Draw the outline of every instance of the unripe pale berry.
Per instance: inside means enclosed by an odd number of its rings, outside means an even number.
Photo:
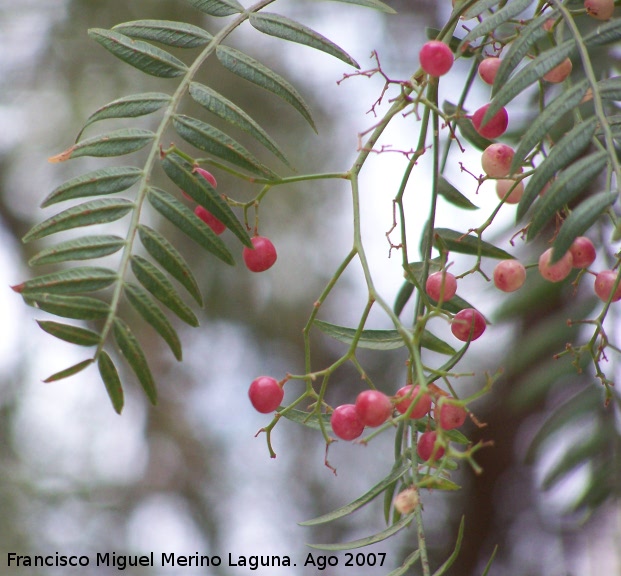
[[[262,376],[255,379],[251,384],[248,392],[251,403],[256,410],[261,413],[270,413],[277,409],[281,402],[284,396],[284,391],[276,379],[268,376]]]
[[[242,254],[245,263],[248,269],[253,272],[262,272],[273,266],[277,259],[277,255],[276,250],[273,244],[268,238],[260,236],[256,236],[251,239],[254,249],[244,246]]]
[[[571,272],[573,265],[573,257],[570,250],[567,251],[560,260],[553,264],[550,264],[553,249],[549,248],[541,254],[538,263],[538,267],[542,277],[551,282],[559,282],[565,279]]]
[[[359,437],[363,433],[364,425],[354,404],[345,404],[335,408],[331,416],[331,426],[334,433],[338,438],[345,440],[352,440]]]
[[[356,400],[355,407],[362,422],[365,426],[376,427],[382,425],[391,416],[393,408],[390,398],[382,392],[375,390],[367,390],[360,393]]]
[[[516,183],[516,180],[510,179],[500,179],[496,181],[496,190],[497,196],[507,204],[518,204],[522,197],[524,192],[524,186],[521,180]]]
[[[411,487],[402,491],[395,497],[394,504],[395,509],[402,515],[406,515],[411,513],[415,510],[419,503],[419,497],[418,492],[415,488]]]
[[[423,417],[428,413],[431,408],[432,400],[430,395],[426,393],[421,394],[417,399],[421,386],[406,385],[397,391],[396,395],[396,399],[405,398],[394,406],[401,414],[405,414],[415,398],[416,402],[410,413],[410,419],[418,419]]]
[[[432,76],[438,77],[447,73],[452,67],[454,60],[453,54],[448,45],[440,41],[433,40],[426,43],[421,49],[419,53],[420,64],[424,71]]]
[[[526,269],[521,263],[516,260],[503,260],[496,265],[493,274],[494,283],[497,288],[505,292],[512,292],[518,290],[524,283],[526,279]]]
[[[589,238],[581,236],[576,238],[569,249],[572,255],[574,268],[587,268],[596,260],[596,251],[593,243]]]
[[[472,117],[472,120],[475,130],[482,136],[489,139],[493,139],[499,137],[506,131],[508,124],[508,113],[504,107],[499,110],[492,118],[483,125],[481,123],[490,104],[486,104],[475,112]]]
[[[442,403],[441,405],[436,407],[435,416],[437,424],[445,430],[449,430],[461,427],[467,419],[467,410],[462,406],[446,403]]]
[[[454,275],[445,271],[439,271],[429,275],[426,282],[426,292],[431,298],[437,302],[450,300],[456,294],[457,288],[457,281]]]
[[[610,297],[612,290],[617,278],[618,273],[612,270],[606,270],[599,272],[596,276],[594,286],[594,290],[596,294],[602,301],[607,302]],[[621,300],[621,282],[613,294],[611,301],[614,302]]]
[[[485,83],[489,85],[493,85],[496,76],[499,68],[501,64],[500,58],[496,57],[488,57],[481,61],[478,67],[478,73],[480,77]]]
[[[226,226],[210,212],[202,206],[199,205],[195,207],[194,213],[204,222],[211,228],[216,235],[220,235],[226,230]]]
[[[501,143],[493,143],[484,150],[481,157],[482,168],[487,175],[493,178],[501,178],[509,175],[511,165],[514,155],[514,151],[511,147]]]
[[[563,62],[546,73],[543,77],[543,79],[551,83],[559,83],[564,81],[568,77],[572,70],[572,63],[570,59],[566,58]]]
[[[425,431],[419,438],[417,444],[417,453],[421,460],[426,461],[430,460],[433,456],[434,460],[441,459],[445,452],[445,449],[440,446],[436,447],[437,433],[434,431]]]
[[[585,0],[584,6],[588,15],[599,20],[607,20],[611,18],[614,12],[614,0]]]
[[[478,310],[471,308],[467,308],[457,313],[454,317],[451,324],[451,330],[454,336],[460,340],[465,342],[469,340],[476,340],[482,335],[486,328],[486,322],[484,317]]]

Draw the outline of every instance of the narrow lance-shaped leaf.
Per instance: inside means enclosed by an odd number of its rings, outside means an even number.
[[[109,167],[97,170],[72,179],[54,189],[42,203],[42,207],[46,207],[54,203],[79,198],[112,194],[128,189],[144,175],[142,169],[131,167]]]
[[[124,406],[124,395],[121,382],[116,368],[113,362],[107,353],[102,350],[99,357],[98,364],[99,371],[105,386],[112,405],[117,414],[121,414]]]
[[[125,239],[112,235],[104,235],[100,236],[87,236],[69,240],[47,248],[38,253],[29,260],[29,266],[39,265],[69,261],[94,259],[103,257],[114,253],[121,249],[126,243]]]
[[[408,555],[401,566],[400,566],[386,575],[389,576],[404,576],[410,571],[411,567],[415,565],[419,561],[421,553],[419,548]]]
[[[43,381],[46,383],[50,383],[58,381],[72,376],[82,371],[93,363],[95,361],[92,359],[87,359],[58,372],[50,376]]]
[[[453,552],[445,562],[434,572],[433,576],[443,576],[446,572],[454,563],[457,559],[460,550],[464,532],[465,523],[463,515],[460,522],[458,534]]]
[[[27,304],[43,311],[65,318],[84,320],[94,320],[103,318],[107,316],[109,312],[109,305],[98,299],[86,296],[70,296],[45,293],[34,293],[23,297]]]
[[[228,16],[244,12],[244,7],[236,0],[186,0],[192,5],[198,9],[212,16],[221,17]]]
[[[513,256],[505,251],[489,243],[482,240],[477,236],[462,233],[452,230],[444,228],[436,228],[434,231],[434,237],[438,237],[448,250],[454,252],[472,255],[500,259],[513,259]],[[434,242],[439,241],[435,238]]]
[[[100,44],[114,55],[132,66],[148,74],[159,77],[170,78],[181,76],[187,72],[187,66],[180,60],[163,50],[141,40],[135,40],[123,34],[109,30],[101,29],[90,29],[88,32],[89,36]]]
[[[478,16],[495,5],[499,4],[500,0],[480,0],[476,2],[465,11],[462,16],[465,20],[469,20]]]
[[[148,130],[132,128],[134,129],[123,129],[104,134],[78,142],[59,154],[48,159],[49,162],[54,163],[63,162],[74,158],[86,156],[101,157],[114,157],[128,154],[140,150],[155,139],[155,134]]]
[[[113,222],[123,217],[134,208],[134,204],[128,200],[104,198],[83,203],[63,211],[33,227],[22,239],[25,243],[59,232],[80,227]]]
[[[614,100],[621,101],[621,76],[617,76],[615,77],[609,78],[602,80],[598,83],[598,91],[601,98]]]
[[[453,185],[447,181],[444,177],[440,177],[438,181],[438,192],[445,200],[454,205],[463,209],[471,210],[475,210],[479,208],[475,205]]]
[[[119,318],[115,318],[113,328],[113,332],[115,340],[120,350],[137,377],[150,401],[154,406],[157,402],[157,393],[152,374],[146,360],[145,355],[139,343],[126,323]]]
[[[21,294],[25,297],[35,294],[74,294],[101,290],[113,284],[117,279],[117,273],[107,268],[85,266],[72,268],[36,277],[21,284],[11,287],[14,291]]]
[[[293,106],[307,121],[316,133],[317,131],[308,106],[294,87],[279,75],[259,62],[240,51],[226,46],[219,45],[216,49],[217,58],[223,66],[233,73],[275,94]]]
[[[298,22],[277,14],[265,12],[254,12],[249,14],[249,20],[251,25],[256,29],[266,34],[311,47],[324,52],[335,57],[359,70],[359,64],[342,49],[334,43],[317,32]]]
[[[100,338],[99,334],[83,328],[71,325],[50,321],[37,321],[40,328],[49,334],[61,340],[77,345],[89,347],[99,344]]]
[[[583,38],[584,44],[588,49],[612,43],[621,39],[621,22],[618,18],[614,18],[598,26]]]
[[[493,14],[485,18],[467,34],[462,41],[462,47],[473,40],[485,35],[499,27],[502,24],[518,15],[529,7],[533,0],[513,0],[497,11]]]
[[[194,48],[203,46],[207,44],[212,40],[213,36],[205,30],[197,26],[188,23],[165,20],[146,19],[127,22],[116,25],[111,29],[133,38],[155,41],[167,45],[179,48]]]
[[[394,9],[383,2],[379,0],[333,0],[343,3],[353,4],[358,6],[371,8],[385,13],[391,14],[395,14],[397,13]]]

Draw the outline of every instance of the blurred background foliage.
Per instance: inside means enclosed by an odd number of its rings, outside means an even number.
[[[65,347],[39,332],[34,314],[6,287],[28,277],[27,261],[34,247],[20,243],[21,236],[43,216],[37,205],[56,185],[102,161],[47,165],[46,158],[68,147],[91,111],[127,93],[167,89],[165,82],[145,76],[115,60],[87,38],[86,30],[140,18],[183,20],[217,30],[217,24],[179,0],[23,0],[18,3],[0,0],[0,257],[5,290],[0,299],[0,566],[4,566],[7,552],[70,554],[172,552],[180,554],[288,554],[299,562],[288,574],[316,574],[316,569],[301,567],[308,550],[303,543],[353,540],[382,528],[381,503],[370,505],[348,520],[311,529],[295,525],[357,497],[390,470],[391,439],[379,437],[367,448],[336,443],[328,455],[339,476],[324,467],[324,446],[318,433],[281,421],[273,434],[278,458],[270,461],[263,437],[252,437],[268,420],[252,412],[246,397],[247,384],[261,372],[279,377],[304,370],[301,331],[320,291],[348,249],[351,230],[347,189],[341,182],[317,182],[273,190],[261,208],[261,231],[275,240],[280,263],[267,275],[251,276],[238,266],[230,270],[199,253],[173,228],[166,234],[188,259],[199,278],[205,301],[199,330],[178,325],[184,347],[184,362],[178,365],[147,326],[139,336],[158,376],[160,403],[150,408],[137,387],[131,389],[123,417],[114,415],[95,371],[48,386],[40,380],[67,364]],[[473,439],[493,440],[494,446],[478,453],[484,474],[458,471],[461,492],[423,494],[432,564],[443,561],[452,548],[460,518],[466,516],[465,539],[454,576],[480,574],[495,545],[500,545],[492,575],[621,574],[618,545],[621,534],[621,514],[615,497],[621,483],[616,405],[603,408],[601,389],[587,369],[579,375],[566,358],[553,363],[550,357],[569,341],[566,319],[593,305],[569,286],[549,288],[529,274],[528,288],[503,302],[487,290],[481,296],[501,336],[485,350],[472,347],[468,364],[479,375],[504,365],[505,373],[490,395],[475,404],[476,417],[487,426],[467,428]],[[346,170],[355,152],[356,135],[374,121],[366,112],[381,91],[381,80],[353,79],[336,88],[344,69],[326,58],[240,30],[230,40],[288,77],[311,104],[320,133],[316,137],[294,111],[209,63],[199,77],[251,112],[304,172]],[[282,2],[283,10],[330,36],[367,67],[369,50],[376,49],[390,76],[407,78],[415,68],[425,26],[437,26],[450,8],[434,2],[393,1],[397,17],[325,2]],[[351,273],[321,314],[337,323],[353,324],[366,298],[361,277]],[[404,384],[403,358],[397,354],[361,354],[365,369],[391,394]],[[333,380],[332,403],[351,401],[364,386],[355,371],[344,368]],[[416,546],[413,529],[372,549],[389,553],[388,571]],[[343,352],[334,342],[320,336],[314,343],[315,366],[326,366]],[[257,192],[251,186],[218,172],[219,189],[240,200]],[[518,248],[519,257],[533,262],[539,247]],[[227,576],[240,571],[220,566],[201,573]],[[28,574],[59,574],[65,571],[32,569]],[[355,570],[357,574],[379,574],[376,568]],[[92,568],[80,574],[117,572]],[[344,574],[342,566],[322,573]],[[394,189],[374,189],[391,197]],[[386,240],[376,250],[386,256]],[[526,126],[529,113],[517,115]],[[371,180],[385,183],[385,174]]]

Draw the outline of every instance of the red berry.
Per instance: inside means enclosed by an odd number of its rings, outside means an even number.
[[[360,393],[356,400],[355,406],[361,421],[365,426],[376,427],[384,423],[391,416],[393,408],[390,398],[381,392],[374,390],[367,390]]]
[[[614,12],[614,0],[585,0],[584,6],[588,15],[599,20],[607,20],[611,18]]]
[[[442,402],[443,403],[436,408],[435,416],[439,426],[445,430],[449,430],[461,427],[467,419],[467,411],[464,407]]]
[[[596,260],[596,251],[592,242],[589,238],[581,236],[576,238],[569,249],[572,255],[574,268],[587,268]]]
[[[451,330],[454,336],[460,340],[465,342],[469,340],[476,340],[482,335],[486,328],[486,322],[484,317],[478,310],[471,308],[466,308],[456,314],[451,324]]]
[[[550,264],[553,249],[549,248],[543,253],[541,255],[538,262],[538,267],[541,274],[545,279],[551,282],[559,282],[565,279],[571,272],[573,265],[573,257],[571,251],[567,251],[560,260],[553,264]]]
[[[429,275],[426,282],[426,292],[431,298],[437,302],[441,301],[447,301],[453,298],[457,290],[457,282],[454,275],[445,271],[439,271]]]
[[[484,150],[481,157],[482,168],[487,175],[494,178],[501,178],[509,175],[511,165],[514,155],[514,151],[511,147],[501,143],[493,143]]]
[[[481,123],[490,104],[486,104],[475,112],[472,117],[472,121],[475,129],[480,135],[486,138],[491,139],[499,137],[506,131],[508,124],[508,113],[504,107],[499,110],[493,117],[482,126]]]
[[[336,408],[331,415],[331,426],[333,431],[336,436],[344,440],[352,440],[359,437],[362,433],[364,429],[364,425],[354,404],[344,404]]]
[[[448,45],[440,41],[433,40],[426,43],[420,51],[419,56],[421,66],[425,72],[433,76],[438,77],[447,73],[452,67],[454,60],[453,54]]]
[[[253,272],[262,272],[273,266],[277,259],[277,255],[276,250],[273,244],[268,238],[260,236],[256,236],[251,239],[254,248],[252,249],[245,246],[243,249],[243,259],[248,269]]]
[[[572,63],[570,59],[566,58],[563,62],[546,73],[543,77],[543,79],[551,83],[560,83],[564,81],[570,74],[572,70]]]
[[[618,273],[612,270],[605,270],[598,273],[595,280],[594,287],[595,292],[602,301],[607,302],[610,297],[612,290],[617,278]],[[613,294],[611,301],[614,302],[621,300],[621,282]]]
[[[478,67],[478,73],[480,77],[486,84],[493,85],[496,76],[499,68],[501,64],[500,58],[494,57],[488,57],[481,61]]]
[[[395,408],[402,414],[406,413],[408,409],[414,400],[419,394],[420,386],[407,385],[398,390],[396,394],[396,398],[406,397],[403,400],[396,404]],[[418,419],[423,417],[428,413],[431,408],[432,400],[429,394],[423,393],[417,400],[410,414],[410,419]]]
[[[251,384],[248,392],[251,403],[256,410],[261,413],[267,413],[272,412],[278,408],[284,396],[284,391],[276,379],[266,376],[262,376],[255,379]]]
[[[216,235],[220,235],[226,230],[226,226],[210,212],[202,206],[199,205],[195,207],[194,213],[211,228]]]
[[[199,174],[206,180],[207,180],[212,187],[215,188],[217,187],[217,182],[214,176],[208,171],[204,169],[199,167],[195,167],[193,171]]]
[[[521,180],[516,183],[516,180],[512,179],[500,179],[496,181],[496,190],[497,196],[507,204],[518,204],[522,197],[524,192],[524,186]]]
[[[505,292],[512,292],[518,290],[524,283],[526,279],[526,269],[521,263],[516,260],[503,260],[496,265],[493,274],[494,283],[497,288]]]
[[[436,448],[437,433],[434,431],[425,431],[419,438],[417,444],[417,453],[421,460],[426,461],[430,460],[433,456],[434,460],[438,460],[444,455],[445,451],[444,447],[438,446]]]

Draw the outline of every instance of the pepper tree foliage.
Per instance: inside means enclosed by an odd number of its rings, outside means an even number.
[[[466,408],[489,389],[500,374],[485,375],[477,394],[461,399],[450,382],[465,375],[454,371],[471,346],[470,338],[459,348],[435,335],[427,326],[433,318],[450,322],[458,311],[473,306],[458,295],[445,303],[431,301],[424,288],[428,274],[451,266],[450,254],[466,254],[472,266],[458,274],[486,276],[481,265],[511,257],[515,241],[542,240],[552,244],[554,261],[560,259],[578,236],[597,232],[604,241],[597,256],[614,270],[618,259],[611,246],[621,233],[615,208],[620,169],[616,145],[620,122],[614,102],[621,99],[621,80],[596,56],[621,38],[621,21],[614,18],[604,22],[591,19],[579,1],[458,0],[442,30],[428,29],[428,37],[448,43],[456,58],[468,60],[471,70],[456,101],[439,101],[439,90],[444,79],[428,76],[414,63],[410,79],[394,81],[378,69],[348,75],[382,73],[387,82],[378,102],[390,97],[390,107],[360,139],[358,154],[350,168],[334,173],[284,175],[269,167],[226,133],[208,123],[213,116],[246,133],[275,156],[283,173],[293,173],[285,154],[260,125],[231,100],[193,79],[200,68],[217,65],[286,101],[315,129],[309,105],[288,81],[255,58],[227,45],[228,36],[240,26],[328,53],[357,70],[360,65],[339,46],[299,22],[264,10],[276,0],[263,0],[246,9],[236,0],[185,0],[211,18],[215,34],[190,23],[144,19],[89,31],[90,37],[115,56],[144,73],[168,80],[172,90],[128,95],[101,107],[88,118],[84,127],[106,120],[159,114],[154,131],[140,127],[119,129],[84,138],[82,129],[75,143],[50,161],[62,162],[83,156],[119,157],[118,165],[89,172],[57,186],[41,205],[73,204],[34,226],[23,239],[27,243],[69,230],[115,222],[126,216],[126,235],[82,235],[44,248],[29,262],[33,266],[52,266],[56,269],[12,287],[26,303],[52,315],[81,322],[38,321],[43,331],[72,344],[95,350],[84,360],[48,377],[49,382],[69,377],[96,363],[114,409],[120,414],[124,405],[123,383],[116,365],[124,358],[152,403],[157,403],[157,390],[147,357],[120,305],[125,301],[162,337],[178,361],[183,349],[168,312],[193,327],[199,323],[185,296],[202,305],[202,296],[189,265],[161,231],[144,224],[145,216],[156,214],[174,225],[216,258],[206,264],[213,267],[234,263],[235,244],[250,247],[252,234],[258,234],[260,204],[273,187],[319,179],[343,179],[350,184],[353,245],[315,302],[303,332],[306,362],[304,374],[288,374],[281,383],[302,382],[302,394],[279,409],[264,430],[272,457],[271,433],[282,417],[319,431],[328,446],[334,439],[330,424],[331,407],[325,399],[331,376],[344,363],[351,363],[371,388],[376,388],[356,356],[359,349],[403,350],[408,383],[416,383],[440,406],[447,403]],[[428,561],[421,504],[425,489],[455,490],[450,474],[464,461],[480,473],[475,456],[484,443],[472,444],[460,430],[443,430],[431,415],[418,420],[398,413],[362,439],[366,444],[379,434],[394,434],[396,462],[384,479],[355,501],[304,524],[317,525],[349,515],[383,494],[387,529],[354,542],[313,545],[330,551],[357,548],[388,538],[413,523],[417,526],[418,546],[391,575],[396,576],[419,564],[423,574],[443,574],[455,562],[463,532],[462,520],[454,553],[435,570]],[[500,247],[488,230],[501,210],[510,210],[506,195],[476,229],[454,229],[436,227],[436,209],[443,200],[462,210],[477,210],[472,201],[444,176],[449,150],[484,149],[491,143],[473,129],[468,100],[480,60],[489,55],[503,58],[491,92],[487,119],[506,105],[535,96],[540,113],[518,137],[510,173],[528,183],[516,209],[513,239]],[[361,234],[361,172],[388,126],[406,117],[415,118],[419,137],[406,158],[401,184],[386,201],[393,204],[395,221],[389,237],[405,279],[395,303],[389,303],[376,288]],[[589,411],[600,419],[614,397],[612,368],[605,361],[620,351],[604,329],[614,306],[610,298],[596,307],[586,305],[572,321],[591,330],[572,333],[578,340],[556,350],[558,356],[570,357],[575,370],[589,371],[603,385],[604,395],[593,394],[593,384],[553,415],[534,441],[532,451],[539,449],[546,438]],[[369,296],[356,327],[344,327],[319,319],[321,308],[349,267],[361,267]],[[549,487],[582,462],[595,463],[599,489],[588,490],[575,507],[597,505],[607,493],[614,467],[605,458],[614,429],[563,459],[543,482]],[[408,244],[407,186],[422,155],[432,156],[431,200],[420,246]],[[245,203],[220,193],[195,170],[202,166],[224,171],[257,186],[256,197]],[[330,366],[313,366],[310,334],[317,330],[347,345],[347,351]],[[228,245],[189,208],[189,198],[215,215],[235,236]],[[421,461],[416,450],[418,438],[427,430],[437,431],[437,449],[445,448],[445,455],[432,462]],[[574,72],[560,85],[547,84],[542,77],[570,57]],[[365,329],[370,312],[378,307],[393,325],[391,330]],[[381,0],[338,0],[392,15],[396,12]],[[201,49],[192,61],[183,61],[160,46]],[[134,167],[119,158],[146,148],[146,161]],[[170,181],[166,190],[152,186],[152,173],[160,167]],[[115,269],[82,263],[118,253]],[[183,113],[188,100],[200,105],[205,114],[194,118]],[[573,287],[588,281],[589,272],[581,269],[571,277]],[[396,494],[405,495],[409,506],[394,507]],[[171,145],[163,140],[170,127],[178,137]],[[489,178],[473,175],[479,184]]]

